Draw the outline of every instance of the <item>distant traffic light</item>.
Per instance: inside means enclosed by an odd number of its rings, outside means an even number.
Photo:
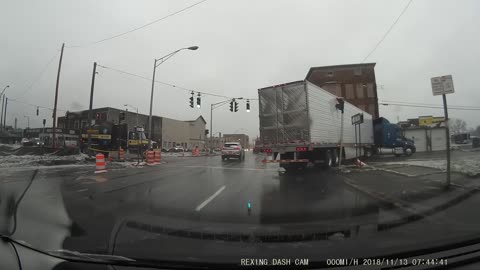
[[[344,112],[344,102],[343,98],[336,98],[337,104],[335,105],[336,109],[340,110],[343,114]]]
[[[194,100],[193,93],[192,91],[192,96],[190,98],[190,107],[193,108],[194,108]]]
[[[200,93],[198,93],[197,98],[197,108],[200,108],[201,106],[201,97]]]
[[[37,117],[39,114],[39,107],[37,106],[36,113]]]
[[[206,129],[205,131],[205,135],[206,137],[209,133],[209,129]]]
[[[250,112],[250,102],[251,101],[247,100],[246,105],[246,112]]]
[[[237,112],[238,110],[238,104],[235,100],[235,106],[234,111]]]
[[[230,111],[233,112],[234,110],[234,98],[230,103]]]

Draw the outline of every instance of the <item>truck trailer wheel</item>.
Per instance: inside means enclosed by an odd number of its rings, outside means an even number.
[[[332,167],[337,167],[339,163],[339,151],[337,150],[333,150],[332,153]]]
[[[323,169],[328,169],[332,167],[333,162],[332,155],[331,151],[327,150],[326,152],[325,150],[324,158]]]

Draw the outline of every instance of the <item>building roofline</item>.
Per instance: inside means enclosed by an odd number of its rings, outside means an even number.
[[[351,64],[337,65],[325,66],[311,67],[308,72],[305,78],[306,81],[315,70],[325,69],[340,68],[354,67],[369,66],[373,66],[373,67],[377,64],[374,62],[370,62],[372,63],[367,63]]]
[[[206,124],[207,123],[205,119],[204,119],[202,115],[200,115],[200,116],[193,120],[187,120],[183,122],[194,122],[198,120],[199,118]]]

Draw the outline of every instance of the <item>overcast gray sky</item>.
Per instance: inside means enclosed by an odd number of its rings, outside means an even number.
[[[153,60],[182,47],[198,45],[200,50],[179,53],[157,69],[157,80],[216,94],[257,98],[257,88],[303,79],[311,66],[360,63],[381,38],[409,0],[365,0],[239,1],[209,0],[191,9],[124,36],[89,46],[65,49],[60,85],[58,109],[80,110],[88,108],[89,95],[93,62],[151,78]],[[7,97],[23,102],[53,108],[56,74],[60,47],[63,41],[67,46],[84,45],[133,29],[199,1],[171,0],[81,0],[55,0],[35,1],[17,0],[1,2],[0,87],[10,84]],[[441,97],[432,97],[429,77],[453,74],[456,93],[448,96],[449,104],[477,106],[480,96],[477,86],[480,40],[480,2],[475,0],[414,0],[395,27],[367,62],[375,62],[379,100],[441,104]],[[125,103],[140,107],[140,112],[148,113],[151,82],[99,68],[96,83],[94,107],[107,106],[122,108]],[[185,120],[193,119],[202,114],[209,122],[210,113],[209,104],[225,100],[217,97],[204,96],[202,109],[191,109],[188,105],[189,93],[157,83],[153,114]],[[252,111],[247,114],[243,103],[239,112],[231,113],[226,106],[214,111],[214,132],[258,134],[258,104],[252,101]],[[7,124],[13,124],[14,116],[19,119],[19,127],[26,127],[25,115],[30,115],[30,127],[40,127],[43,117],[51,124],[51,111],[42,108],[37,118],[34,107],[16,102],[10,102]],[[425,115],[443,115],[443,110],[388,106],[379,108],[381,115],[393,121]],[[450,110],[450,117],[465,119],[469,127],[480,125],[479,111],[462,111]],[[53,57],[52,61],[40,78],[41,72]],[[33,87],[25,93],[33,81]]]

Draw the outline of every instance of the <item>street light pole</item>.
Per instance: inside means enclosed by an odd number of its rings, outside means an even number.
[[[56,147],[56,135],[55,137],[56,129],[56,120],[57,104],[58,98],[59,82],[61,69],[63,56],[64,48],[64,42],[62,45],[61,51],[58,68],[57,75],[56,86],[55,91],[55,95],[53,113],[53,120],[52,139],[52,145],[55,150]]]
[[[186,49],[191,50],[197,50],[199,46],[190,46],[192,47],[182,48],[177,50],[158,59],[154,59],[154,64],[152,80],[151,94],[150,105],[149,118],[148,137],[148,144],[149,148],[152,148],[152,119],[153,99],[154,89],[156,68],[161,64],[177,53],[181,51]]]
[[[4,124],[3,121],[4,108],[5,104],[5,95],[3,95],[2,97],[1,95],[2,101],[1,113],[0,118],[0,131],[4,130],[3,129]]]
[[[3,89],[0,95],[0,98],[2,98],[2,104],[0,120],[0,130],[3,130],[4,123],[3,122],[3,117],[4,103],[5,97],[4,92],[5,92],[8,87],[9,89],[9,85],[6,85]]]
[[[151,93],[150,106],[148,124],[149,124],[148,133],[148,139],[149,145],[148,143],[149,148],[152,148],[152,136],[151,138],[152,130],[151,132],[152,126],[152,118],[153,100],[154,88],[155,76],[157,64],[157,59],[155,59],[154,62],[153,75],[152,80]]]
[[[95,83],[96,71],[97,64],[98,63],[94,62],[93,69],[91,85],[90,99],[89,102],[88,121],[88,128],[91,130],[93,114],[92,116],[93,103],[94,87]],[[90,153],[91,143],[92,142],[91,137],[91,133],[89,132],[87,132],[88,136],[88,142],[87,153]]]

